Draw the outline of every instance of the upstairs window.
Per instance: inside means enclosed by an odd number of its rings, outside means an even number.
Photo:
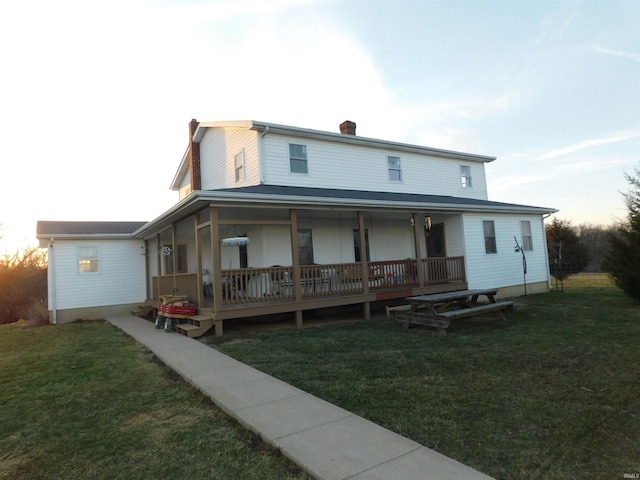
[[[523,241],[522,247],[524,251],[533,251],[532,241],[531,228],[530,221],[521,221],[522,243]]]
[[[471,166],[462,165],[460,168],[461,187],[464,188],[472,188]]]
[[[235,170],[235,179],[236,183],[243,181],[246,178],[245,173],[245,168],[244,151],[239,152],[241,153],[236,154],[234,158]]]
[[[289,144],[290,170],[291,173],[297,173],[306,174],[308,173],[308,169],[307,150],[306,145],[293,144]]]
[[[82,247],[78,247],[77,251],[78,265],[78,273],[82,274],[99,273],[99,250],[97,246],[84,246]]]
[[[496,254],[497,252],[495,229],[494,221],[483,221],[485,252],[488,254]]]
[[[401,161],[400,157],[394,156],[387,156],[388,164],[388,169],[389,181],[400,182],[402,181]]]

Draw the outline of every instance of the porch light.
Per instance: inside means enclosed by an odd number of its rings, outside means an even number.
[[[245,246],[249,244],[250,242],[248,237],[229,237],[227,238],[223,238],[222,241],[222,245],[225,246]]]
[[[415,221],[413,217],[411,217],[409,221],[409,226],[411,227],[415,227]]]
[[[425,225],[425,229],[428,231],[430,231],[432,227],[432,221],[430,216],[426,216],[424,217]]]

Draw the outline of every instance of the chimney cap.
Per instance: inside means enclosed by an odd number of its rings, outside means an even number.
[[[341,134],[356,135],[356,123],[352,121],[348,120],[347,120],[340,124],[340,130]]]

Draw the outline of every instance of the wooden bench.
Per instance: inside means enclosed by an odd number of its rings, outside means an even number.
[[[441,318],[438,316],[428,313],[415,312],[411,311],[398,311],[394,314],[396,320],[403,323],[403,329],[408,329],[409,324],[427,326],[435,327],[440,334],[446,334],[444,329],[448,328],[450,324],[449,320]]]
[[[513,309],[514,302],[508,301],[503,301],[501,302],[491,303],[479,305],[473,307],[447,311],[439,313],[438,316],[445,318],[450,320],[476,316],[483,313],[489,313],[494,312],[498,318],[504,320],[506,323],[506,318],[502,312],[506,310],[512,311]]]
[[[409,311],[410,310],[412,305],[408,304],[403,305],[391,306],[386,306],[385,308],[387,317],[391,317],[391,312],[405,311]]]
[[[514,302],[506,301],[479,305],[473,307],[447,311],[436,314],[400,310],[395,312],[395,319],[403,324],[404,329],[408,328],[409,324],[435,327],[440,334],[446,334],[445,329],[450,326],[450,320],[453,320],[476,316],[480,314],[489,313],[495,313],[498,318],[507,321],[502,311],[513,310]]]

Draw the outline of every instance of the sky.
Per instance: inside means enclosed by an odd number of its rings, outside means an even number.
[[[357,122],[357,135],[498,157],[486,167],[489,200],[557,208],[556,217],[574,224],[609,225],[627,215],[621,193],[630,189],[623,176],[640,166],[640,0],[400,0],[378,1],[352,0],[60,0],[0,1],[0,233],[0,254],[34,244],[37,220],[92,221],[146,221],[154,219],[179,200],[169,187],[187,145],[189,120],[255,120],[336,132],[344,119]]]

